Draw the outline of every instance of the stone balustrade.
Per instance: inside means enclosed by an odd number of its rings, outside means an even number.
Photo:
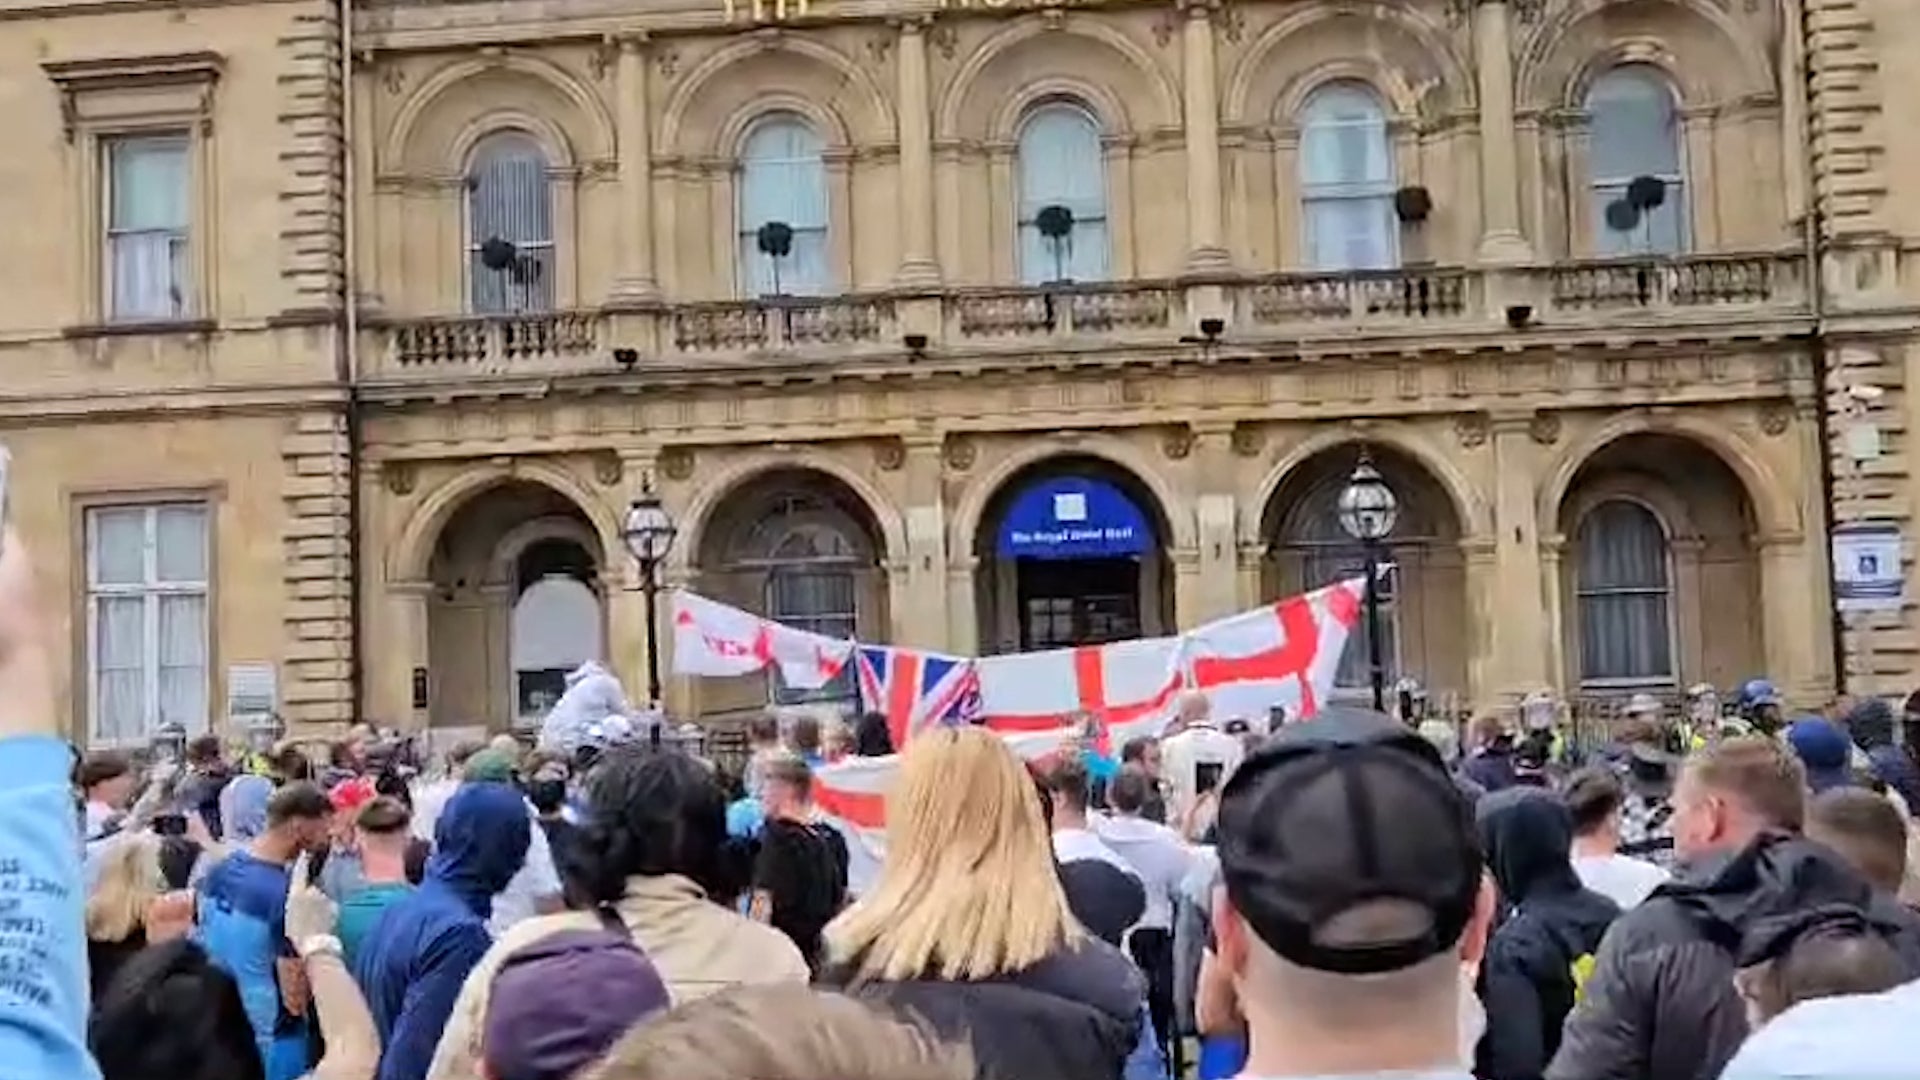
[[[877,293],[674,304],[641,311],[576,311],[369,321],[373,349],[367,369],[374,378],[435,378],[451,372],[526,373],[578,371],[606,365],[616,349],[632,349],[629,359],[642,368],[844,360],[854,356],[953,356],[1031,347],[1192,344],[1206,320],[1220,319],[1219,341],[1247,345],[1301,338],[1349,339],[1471,333],[1512,334],[1516,329],[1621,328],[1701,318],[1806,316],[1809,308],[1805,258],[1791,252],[1604,260],[1515,269],[1421,267],[1348,273],[1289,273],[1175,282],[1064,283],[1026,287],[956,287],[931,295]],[[1516,307],[1529,314],[1516,324]]]

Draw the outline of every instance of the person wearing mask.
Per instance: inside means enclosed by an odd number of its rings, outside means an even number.
[[[767,813],[755,862],[749,916],[781,931],[794,943],[811,968],[817,966],[821,932],[846,904],[849,852],[840,831],[820,821],[812,800],[812,771],[803,761],[792,757],[774,760],[766,769],[763,799]]]
[[[1621,910],[1614,901],[1584,886],[1572,866],[1573,819],[1564,803],[1551,792],[1522,786],[1491,795],[1476,808],[1482,848],[1499,893],[1498,917],[1480,969],[1480,995],[1488,1015],[1488,1028],[1478,1048],[1475,1074],[1483,1080],[1533,1080],[1541,1076],[1559,1044],[1564,1021],[1573,1006],[1581,977],[1591,966],[1602,937]]]
[[[238,984],[194,942],[181,940],[155,946],[134,957],[97,1006],[89,1032],[89,1046],[106,1080],[263,1080],[266,1075]],[[303,855],[290,871],[290,890],[283,902],[289,947],[300,963],[326,1043],[326,1054],[302,1080],[371,1080],[379,1054],[378,1040],[362,996],[340,958],[338,939],[332,936],[334,906],[308,879],[311,875]]]
[[[1221,799],[1219,855],[1223,885],[1215,902],[1216,962],[1231,974],[1250,1035],[1251,1051],[1242,1076],[1368,1080],[1469,1080],[1465,1062],[1478,1035],[1470,973],[1481,958],[1493,905],[1472,820],[1449,772],[1429,743],[1394,718],[1366,710],[1330,705],[1311,719],[1286,726],[1229,778]]]
[[[161,846],[158,839],[148,834],[132,834],[110,848],[102,856],[98,876],[87,897],[85,912],[88,964],[93,999],[96,1003],[126,961],[148,946],[184,936],[192,930],[193,910],[191,894],[170,893],[160,864]]]
[[[1514,738],[1505,720],[1496,715],[1486,714],[1474,718],[1469,727],[1470,749],[1460,765],[1460,772],[1485,792],[1494,793],[1517,783],[1514,759]]]
[[[332,806],[326,794],[313,784],[298,781],[275,792],[268,803],[266,831],[213,867],[199,885],[196,903],[198,923],[195,937],[216,965],[229,974],[238,985],[269,1080],[294,1080],[308,1072],[308,989],[300,963],[287,942],[286,900],[291,884],[290,869],[299,856],[326,850],[332,829]]]
[[[1112,815],[1095,820],[1094,829],[1101,840],[1125,861],[1142,883],[1145,891],[1143,914],[1126,945],[1147,979],[1151,1013],[1157,1038],[1163,1047],[1171,1049],[1173,1034],[1173,936],[1175,903],[1194,864],[1192,850],[1174,829],[1147,819],[1146,811],[1155,786],[1146,772],[1128,768],[1112,783],[1109,798]]]
[[[483,1027],[479,1080],[568,1080],[604,1056],[626,1033],[670,1006],[667,989],[652,965],[624,932],[600,928],[555,932],[510,954],[494,977]]]
[[[1118,1080],[1139,1041],[1146,1005],[1143,979],[1125,955],[1090,936],[1068,906],[1033,779],[1000,737],[979,727],[929,729],[915,736],[888,799],[888,844],[877,884],[828,927],[824,983],[922,1020],[941,1037],[970,1043],[982,1074],[1036,1080]]]
[[[1852,745],[1846,733],[1837,725],[1823,717],[1805,716],[1793,722],[1787,729],[1787,742],[1800,761],[1805,771],[1809,788],[1815,796],[1827,791],[1858,785],[1851,767]]]
[[[353,819],[354,846],[360,857],[360,885],[339,900],[338,935],[342,943],[344,960],[351,971],[357,964],[363,944],[386,910],[414,892],[407,870],[411,820],[405,805],[395,798],[381,796],[361,807]]]
[[[378,1080],[421,1080],[427,1073],[431,1059],[463,985],[492,943],[487,927],[494,899],[524,862],[533,826],[522,794],[509,784],[486,781],[466,782],[447,804],[436,831],[435,849],[424,880],[414,893],[392,904],[362,942],[353,974],[364,989],[383,1047]]]
[[[1897,807],[1886,798],[1865,788],[1847,787],[1825,792],[1815,797],[1809,805],[1806,837],[1833,850],[1877,889],[1889,895],[1898,896],[1907,885],[1909,830]]]
[[[564,884],[568,867],[577,866],[577,848],[580,827],[572,820],[568,804],[572,772],[568,762],[563,758],[553,755],[536,755],[529,763],[525,789],[529,803],[534,807],[536,822],[545,836],[552,861]]]
[[[1546,1073],[1547,1080],[1656,1080],[1717,1077],[1748,1033],[1747,1014],[1734,982],[1741,936],[1759,924],[1831,905],[1855,909],[1874,922],[1897,928],[1895,946],[1913,975],[1920,975],[1920,919],[1874,888],[1827,848],[1799,837],[1806,820],[1805,773],[1790,750],[1774,738],[1756,735],[1724,739],[1689,758],[1672,793],[1675,852],[1685,870],[1617,922],[1603,944],[1581,998],[1568,1018],[1561,1046]]]
[[[1636,907],[1670,877],[1667,871],[1650,862],[1621,854],[1619,849],[1625,790],[1611,770],[1590,766],[1571,775],[1563,792],[1574,830],[1571,865],[1585,887],[1610,898],[1622,911]]]

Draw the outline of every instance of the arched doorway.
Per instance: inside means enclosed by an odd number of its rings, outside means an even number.
[[[1577,469],[1559,509],[1558,525],[1564,540],[1560,570],[1563,651],[1567,682],[1588,695],[1673,690],[1702,681],[1726,687],[1762,673],[1765,655],[1753,508],[1742,482],[1716,454],[1698,443],[1677,435],[1646,433],[1622,437],[1599,450]],[[1709,597],[1712,614],[1711,634],[1706,629]]]
[[[1424,685],[1437,703],[1465,692],[1471,641],[1459,513],[1444,487],[1419,462],[1389,447],[1367,447],[1376,468],[1397,497],[1398,515],[1392,533],[1384,540],[1382,556],[1393,568],[1378,582],[1382,609],[1382,654],[1388,684],[1408,676]],[[1262,568],[1262,596],[1274,600],[1363,574],[1364,550],[1342,527],[1336,504],[1360,457],[1361,447],[1353,443],[1315,454],[1284,477],[1264,508],[1261,533],[1268,545]],[[1335,679],[1336,699],[1367,700],[1370,694],[1370,652],[1365,632],[1351,636]]]
[[[483,726],[493,729],[537,723],[564,690],[566,674],[587,660],[605,660],[605,609],[601,568],[604,564],[600,541],[586,515],[567,497],[540,483],[510,480],[473,496],[446,521],[429,564],[433,590],[428,613],[430,722],[436,726]]]
[[[1105,643],[1168,634],[1173,626],[1173,590],[1166,538],[1169,534],[1161,507],[1138,477],[1102,458],[1067,456],[1039,462],[1013,475],[988,503],[975,543],[979,566],[976,584],[982,652],[991,654]]]
[[[697,587],[704,595],[791,626],[835,638],[886,639],[888,622],[884,546],[874,514],[857,493],[832,475],[802,467],[762,473],[725,497],[697,540]],[[702,712],[711,713],[759,709],[770,703],[834,702],[851,704],[857,697],[857,684],[851,666],[841,677],[818,691],[784,686],[776,672],[763,676],[700,680]]]

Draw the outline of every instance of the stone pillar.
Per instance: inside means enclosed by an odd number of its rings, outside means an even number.
[[[979,626],[976,579],[981,561],[970,553],[963,553],[947,562],[948,629],[945,647],[948,652],[965,656],[979,655],[982,636]]]
[[[616,278],[612,299],[621,303],[650,302],[660,298],[654,263],[648,80],[644,35],[632,35],[619,38],[615,85],[617,135],[619,211],[617,218]]]
[[[1229,268],[1231,259],[1222,242],[1222,203],[1216,50],[1210,4],[1206,0],[1187,0],[1183,39],[1184,128],[1187,175],[1188,273],[1220,272]]]
[[[1544,642],[1550,630],[1545,623],[1541,585],[1540,532],[1536,518],[1536,495],[1540,466],[1532,414],[1495,417],[1491,426],[1494,488],[1493,588],[1488,609],[1490,624],[1490,685],[1480,692],[1521,696],[1547,682],[1547,652]]]
[[[1197,492],[1193,509],[1198,543],[1198,567],[1192,611],[1199,623],[1229,616],[1244,608],[1239,599],[1237,516],[1237,503],[1232,489],[1235,472],[1231,443],[1232,425],[1195,425],[1191,452]]]
[[[1480,0],[1474,11],[1475,62],[1478,81],[1483,232],[1479,253],[1482,263],[1513,264],[1531,261],[1532,251],[1519,229],[1519,195],[1509,6],[1507,0]]]
[[[1497,706],[1500,702],[1493,639],[1493,628],[1500,618],[1495,544],[1490,536],[1462,540],[1459,546],[1464,568],[1469,641],[1466,668],[1466,685],[1461,688],[1468,706],[1476,710]],[[1429,687],[1433,692],[1452,688]]]
[[[896,279],[902,287],[933,287],[939,284],[941,272],[935,255],[933,165],[931,112],[925,20],[908,18],[899,24],[896,55],[899,161],[899,212],[902,261]]]
[[[1811,550],[1803,533],[1764,535],[1758,539],[1760,612],[1763,623],[1764,671],[1784,690],[1789,700],[1801,705],[1816,705],[1832,684],[1822,679],[1819,658],[1831,636],[1826,620],[1808,618],[1808,613],[1829,610],[1830,601],[1823,595],[1815,595],[1816,571],[1824,577],[1825,563],[1809,556],[1819,550]],[[1703,618],[1711,621],[1712,598],[1704,597]]]
[[[949,634],[948,615],[948,568],[945,511],[941,496],[942,438],[933,433],[918,433],[905,440],[904,466],[906,493],[905,529],[906,551],[894,594],[898,600],[891,615],[895,643],[945,651]]]
[[[393,582],[387,586],[382,618],[387,649],[378,655],[381,676],[372,689],[373,698],[369,718],[407,730],[420,730],[429,727],[431,708],[413,708],[412,679],[415,668],[430,668],[430,605],[433,588],[431,581]],[[428,689],[433,693],[431,676]]]

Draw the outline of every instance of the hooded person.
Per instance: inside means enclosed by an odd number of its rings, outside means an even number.
[[[1840,727],[1821,717],[1807,716],[1797,720],[1788,727],[1787,742],[1806,770],[1808,788],[1816,795],[1832,790],[1857,785],[1851,769],[1852,746],[1847,735]]]
[[[1898,795],[1912,813],[1920,813],[1920,769],[1896,737],[1895,713],[1891,705],[1880,698],[1870,698],[1856,704],[1846,712],[1843,722],[1854,743],[1865,753],[1871,775]]]
[[[235,778],[224,787],[218,798],[220,817],[224,827],[222,839],[228,844],[246,844],[266,831],[268,814],[267,809],[274,791],[274,784],[264,776],[246,775]]]
[[[394,904],[362,943],[354,973],[365,994],[384,1048],[377,1080],[420,1080],[427,1075],[435,1049],[466,979],[492,944],[487,925],[494,897],[513,878],[526,857],[532,825],[524,799],[516,788],[496,781],[465,783],[449,802],[436,827],[436,849],[417,891]]]
[[[1602,937],[1620,911],[1612,900],[1585,888],[1571,864],[1573,825],[1570,811],[1558,796],[1538,788],[1516,787],[1487,796],[1477,807],[1478,833],[1500,897],[1499,916],[1480,970],[1480,990],[1489,1022],[1478,1048],[1475,1074],[1483,1080],[1532,1080],[1542,1075],[1558,1046],[1563,1026]]]
[[[571,757],[589,741],[589,730],[615,717],[623,717],[632,711],[620,680],[598,661],[588,660],[566,677],[567,689],[543,722],[538,742],[539,750]]]

